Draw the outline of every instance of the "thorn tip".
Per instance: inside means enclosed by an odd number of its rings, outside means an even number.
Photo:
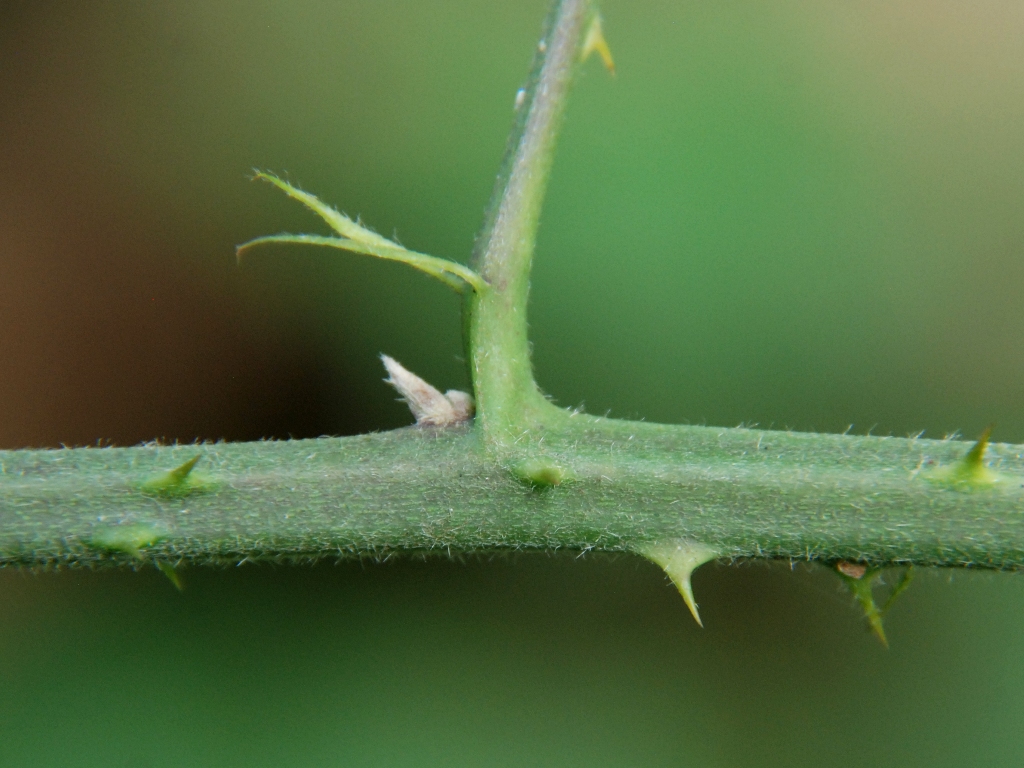
[[[184,591],[184,585],[180,575],[175,567],[166,561],[160,560],[156,560],[155,565],[167,578],[179,592]]]
[[[145,494],[167,497],[179,497],[212,490],[214,486],[205,479],[191,475],[192,471],[201,457],[201,453],[195,456],[160,476],[154,477],[141,484],[141,489]]]
[[[595,14],[586,35],[581,53],[581,61],[585,61],[591,54],[596,52],[600,57],[605,67],[614,78],[615,72],[615,64],[609,47],[603,33],[602,20],[600,14]]]
[[[704,628],[693,593],[691,577],[693,572],[702,565],[718,557],[720,552],[704,544],[684,539],[677,539],[650,544],[637,549],[639,553],[661,567],[676,586],[697,624]]]
[[[994,424],[990,424],[983,431],[974,445],[965,456],[963,460],[964,465],[976,468],[983,468],[983,463],[984,455],[989,443]]]
[[[925,479],[962,491],[973,491],[992,487],[1001,481],[1001,475],[985,465],[985,456],[994,425],[989,425],[981,434],[976,442],[962,458],[954,464],[941,466],[925,475]]]

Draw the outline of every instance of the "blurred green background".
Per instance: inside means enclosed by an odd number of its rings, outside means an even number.
[[[264,249],[235,266],[233,244],[278,231],[322,231],[317,221],[272,189],[246,181],[252,166],[279,172],[410,248],[465,261],[481,219],[546,3],[461,1],[196,0],[169,2],[3,0],[0,16],[0,448],[349,434],[404,425],[410,418],[383,384],[377,354],[387,352],[443,388],[465,386],[457,297],[403,267],[312,249]],[[1024,46],[1024,4],[1002,0],[606,2],[603,6],[618,77],[588,65],[572,99],[540,234],[530,310],[538,381],[560,403],[614,416],[666,421],[884,434],[973,435],[994,421],[998,440],[1024,442]],[[178,595],[158,573],[0,573],[0,766],[815,765],[940,766],[1020,763],[1024,755],[1024,582],[1011,575],[923,572],[889,617],[890,651],[871,638],[833,575],[799,565],[708,566],[694,579],[707,629],[698,630],[658,569],[630,558],[522,557],[186,571],[187,591]]]

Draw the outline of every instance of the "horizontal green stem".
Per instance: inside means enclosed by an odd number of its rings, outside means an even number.
[[[969,490],[929,480],[934,468],[955,464],[968,449],[963,442],[827,435],[618,422],[580,415],[537,437],[518,454],[559,467],[565,481],[548,488],[521,481],[515,453],[496,463],[472,426],[443,430],[417,428],[346,438],[238,444],[0,452],[0,564],[32,566],[139,562],[139,557],[196,563],[362,556],[381,557],[400,551],[470,552],[505,549],[554,549],[631,551],[657,541],[691,538],[726,556],[1007,568],[1024,566],[1024,447],[992,445],[988,463],[1001,482]],[[201,479],[180,494],[156,494],[153,480],[198,454]]]

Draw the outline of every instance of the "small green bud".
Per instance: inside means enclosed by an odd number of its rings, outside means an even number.
[[[509,469],[515,477],[521,481],[538,489],[547,488],[558,485],[570,478],[567,470],[550,459],[543,457],[532,457],[518,462]]]

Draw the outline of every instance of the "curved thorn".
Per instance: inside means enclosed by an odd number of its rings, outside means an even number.
[[[1001,482],[1003,478],[985,464],[984,457],[989,444],[989,439],[994,425],[989,425],[982,433],[976,442],[961,460],[951,465],[942,466],[924,475],[925,479],[935,483],[942,484],[961,491],[971,491],[989,488]]]
[[[615,64],[609,47],[603,33],[602,17],[595,13],[585,37],[580,60],[584,61],[593,53],[598,53],[605,67],[614,78],[615,75]]]
[[[692,573],[700,566],[718,557],[720,552],[704,544],[684,539],[676,539],[652,544],[637,548],[637,552],[663,568],[677,588],[698,625],[703,627],[693,593],[691,579]]]
[[[984,456],[994,425],[993,423],[985,428],[974,445],[964,457],[962,461],[964,466],[977,470],[982,469]]]
[[[168,497],[179,497],[211,490],[214,486],[205,479],[191,475],[192,470],[201,457],[201,453],[197,455],[175,468],[161,475],[152,478],[142,483],[140,488],[145,494]]]
[[[179,592],[184,591],[184,584],[179,573],[173,565],[166,561],[157,559],[154,563],[157,569],[163,573]]]

